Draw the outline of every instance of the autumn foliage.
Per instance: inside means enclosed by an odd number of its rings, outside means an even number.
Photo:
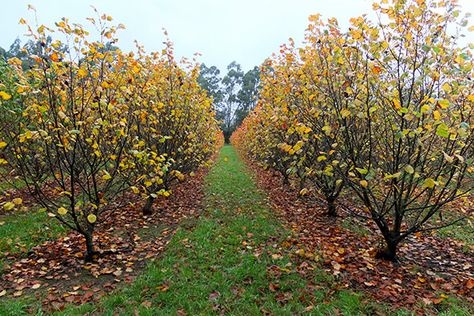
[[[210,100],[196,82],[199,66],[191,62],[178,63],[174,58],[172,46],[169,42],[162,52],[148,54],[140,46],[137,53],[125,53],[113,45],[118,41],[116,33],[123,25],[111,26],[111,16],[99,15],[89,19],[94,29],[99,32],[100,38],[96,41],[84,27],[64,19],[51,28],[42,25],[36,28],[28,26],[29,34],[39,44],[40,52],[30,53],[30,66],[26,68],[18,58],[11,58],[2,74],[5,78],[0,87],[1,124],[0,131],[0,162],[8,177],[22,179],[33,197],[41,204],[43,210],[66,226],[84,235],[87,247],[87,260],[96,254],[93,235],[95,227],[103,218],[129,201],[121,196],[134,194],[147,200],[145,211],[150,214],[153,200],[159,196],[170,196],[172,183],[182,180],[208,161],[222,142]],[[3,203],[3,209],[13,209],[15,203],[8,201]],[[19,23],[27,24],[23,19]]]
[[[329,214],[336,215],[336,204],[376,223],[386,245],[379,253],[379,257],[395,260],[397,247],[410,234],[438,228],[453,223],[464,216],[450,211],[449,206],[454,200],[465,198],[473,189],[472,179],[474,172],[474,94],[472,50],[458,45],[459,34],[452,30],[455,26],[462,30],[467,24],[454,1],[385,0],[374,4],[374,12],[379,19],[374,23],[366,16],[351,19],[349,31],[342,30],[335,19],[325,22],[317,15],[311,17],[304,46],[297,48],[291,41],[262,66],[262,89],[258,106],[246,119],[232,137],[232,141],[242,154],[280,172],[285,180],[296,182],[302,196],[313,190],[327,202]],[[349,192],[357,197],[361,204],[355,207],[340,198],[341,192]]]

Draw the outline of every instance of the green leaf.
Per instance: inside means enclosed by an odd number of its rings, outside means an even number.
[[[356,168],[356,169],[360,174],[364,175],[368,173],[368,170],[364,168]]]
[[[441,123],[437,128],[436,131],[436,135],[440,136],[444,138],[448,138],[449,136],[449,128],[445,123]]]

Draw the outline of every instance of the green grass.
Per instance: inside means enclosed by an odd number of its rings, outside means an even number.
[[[469,223],[467,219],[448,227],[442,228],[436,231],[436,233],[438,236],[446,238],[449,237],[463,242],[464,244],[463,250],[467,253],[473,249],[474,245],[474,228],[472,223],[473,217]]]
[[[230,146],[224,146],[217,162],[206,178],[206,190],[205,207],[199,219],[188,220],[180,226],[164,253],[145,270],[131,285],[116,291],[95,304],[85,304],[79,307],[71,306],[57,315],[84,315],[90,313],[96,315],[177,315],[184,313],[188,315],[260,315],[264,314],[277,315],[363,315],[380,314],[413,315],[407,310],[394,311],[385,306],[373,302],[362,294],[347,290],[337,290],[337,280],[319,268],[316,262],[308,262],[314,266],[314,271],[305,277],[296,272],[295,262],[290,259],[288,251],[279,247],[291,233],[285,229],[272,212],[263,193],[259,191],[244,165]],[[23,298],[19,300],[0,300],[0,315],[20,315],[26,311],[43,314],[37,300]],[[282,273],[277,277],[267,272],[270,267]],[[279,288],[273,292],[269,284],[278,284]],[[281,258],[272,258],[275,253],[283,254]]]
[[[302,314],[306,309],[311,315],[331,314],[336,308],[346,315],[368,314],[372,312],[373,305],[364,303],[361,295],[342,290],[329,298],[328,294],[333,284],[332,277],[319,270],[311,278],[304,278],[297,273],[287,254],[281,258],[273,260],[271,254],[279,252],[273,247],[284,241],[289,234],[272,213],[263,194],[259,191],[232,147],[226,145],[222,150],[220,157],[206,179],[206,210],[193,225],[188,224],[177,231],[163,256],[152,264],[144,274],[135,281],[133,285],[105,298],[99,306],[85,305],[77,309],[69,309],[62,314],[78,315],[90,312],[108,315],[115,313],[130,315],[137,313],[141,315],[175,315],[184,310],[189,315],[214,315],[222,312],[233,315],[259,315],[265,312],[281,315]],[[267,268],[275,264],[283,270],[280,277],[274,278],[267,273]],[[279,289],[274,292],[270,289],[270,283],[279,284]],[[317,290],[309,288],[310,282],[321,288]],[[278,299],[287,295],[285,303],[280,303]]]
[[[2,272],[3,268],[6,263],[5,256],[6,253],[18,254],[19,253],[26,254],[33,247],[45,241],[56,237],[65,231],[65,228],[52,221],[45,212],[32,211],[0,216],[0,240],[0,275]]]
[[[10,189],[20,189],[25,187],[26,183],[18,177],[16,178],[12,178],[7,175],[7,173],[6,169],[2,168],[0,168],[0,194],[2,194],[6,191]]]

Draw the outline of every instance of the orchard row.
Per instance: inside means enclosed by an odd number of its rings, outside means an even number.
[[[318,16],[311,16],[303,47],[296,47],[292,41],[262,67],[262,87],[258,105],[232,137],[233,144],[248,158],[280,172],[286,182],[298,184],[301,196],[314,191],[326,201],[328,215],[336,215],[336,205],[376,223],[387,246],[378,253],[383,258],[392,260],[396,258],[397,246],[409,235],[446,226],[466,215],[452,207],[451,203],[457,199],[467,199],[474,186],[474,92],[472,48],[460,48],[458,40],[467,23],[453,1],[417,0],[386,0],[374,4],[375,23],[366,16],[351,19],[349,31],[343,31],[335,18],[326,23]],[[342,193],[348,193],[358,198],[359,203],[347,203],[347,198],[341,199]]]
[[[174,59],[171,43],[160,53],[147,54],[141,47],[137,47],[138,53],[124,53],[113,45],[117,42],[116,31],[123,26],[111,26],[112,17],[104,15],[89,21],[100,34],[100,40],[92,40],[87,30],[64,19],[53,28],[42,26],[35,28],[28,26],[29,34],[38,44],[34,51],[29,51],[27,61],[13,58],[1,65],[0,106],[0,159],[3,181],[21,179],[30,193],[46,212],[69,228],[83,234],[87,247],[87,259],[92,259],[96,251],[93,240],[94,229],[101,219],[128,202],[131,195],[137,195],[146,200],[143,214],[151,214],[153,202],[157,197],[170,195],[172,183],[193,175],[195,170],[208,162],[223,141],[212,107],[212,101],[200,87],[196,80],[199,74],[199,66],[190,62],[179,63]],[[7,196],[1,206],[6,210],[12,210],[23,202],[20,198],[11,200]],[[56,33],[61,40],[54,39]]]

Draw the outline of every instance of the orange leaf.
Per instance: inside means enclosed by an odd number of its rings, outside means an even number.
[[[53,62],[57,62],[59,61],[59,57],[57,53],[55,51],[50,57]]]
[[[470,279],[466,281],[466,285],[467,289],[471,289],[474,288],[474,279],[472,278],[470,278]]]

